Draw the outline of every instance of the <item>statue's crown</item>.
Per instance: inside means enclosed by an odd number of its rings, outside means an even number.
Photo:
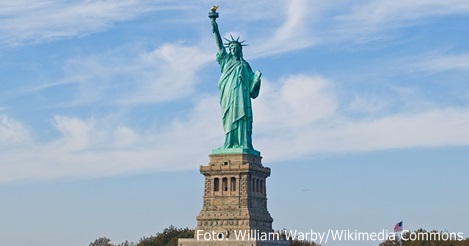
[[[234,39],[232,35],[230,35],[231,39],[231,40],[224,38],[224,39],[228,42],[224,44],[226,48],[227,47],[228,47],[233,44],[236,44],[242,47],[243,46],[247,46],[247,44],[242,44],[246,41],[245,40],[243,41],[239,41],[240,36],[236,39]]]

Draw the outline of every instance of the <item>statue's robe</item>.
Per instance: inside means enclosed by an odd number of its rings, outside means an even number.
[[[221,76],[219,80],[218,85],[220,92],[220,101],[222,112],[222,119],[225,136],[225,142],[222,148],[232,148],[253,149],[252,142],[252,125],[253,119],[252,115],[251,98],[257,98],[260,88],[260,80],[254,81],[255,74],[248,63],[240,57],[237,61],[234,56],[226,52],[224,48],[218,52],[216,57],[221,69]]]

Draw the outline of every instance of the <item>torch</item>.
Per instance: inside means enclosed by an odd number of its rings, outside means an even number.
[[[218,6],[212,6],[211,8],[211,12],[208,13],[208,17],[214,21],[219,17],[219,13],[215,11],[218,9]]]

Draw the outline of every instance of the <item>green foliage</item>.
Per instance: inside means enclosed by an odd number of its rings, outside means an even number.
[[[379,244],[379,246],[401,246],[398,240],[389,240],[389,239]]]
[[[387,240],[379,244],[379,246],[469,246],[469,237],[463,240],[455,238],[446,240],[441,239],[442,234],[448,234],[450,233],[445,231],[439,232],[435,230],[431,231],[427,231],[423,229],[419,229],[412,232],[403,233],[401,237],[409,240],[401,240],[397,237],[393,240]],[[415,234],[418,234],[419,239],[415,240],[410,240],[411,239],[415,239]],[[414,234],[412,238],[409,234]]]
[[[296,239],[291,239],[290,237],[290,246],[319,246],[321,245],[314,243],[316,242],[300,240]],[[285,232],[290,230],[283,228],[285,229],[275,231],[280,234],[280,239],[284,240],[288,240],[288,238]]]
[[[194,236],[194,230],[187,228],[177,228],[171,225],[171,226],[165,229],[162,233],[158,233],[154,236],[151,236],[147,238],[145,237],[141,239],[137,245],[138,246],[177,246],[178,237],[179,238],[193,238]]]
[[[130,242],[126,241],[117,245],[115,246],[134,246],[137,244]]]
[[[101,237],[97,239],[93,242],[88,245],[91,246],[177,246],[178,238],[194,238],[194,230],[187,228],[177,228],[171,225],[171,226],[165,229],[162,233],[158,233],[154,236],[144,237],[140,240],[138,244],[126,241],[122,243],[118,244],[112,244],[110,239],[105,237]]]
[[[120,244],[112,244],[110,239],[105,237],[100,237],[88,245],[91,246],[176,246],[179,238],[194,238],[194,230],[187,228],[177,228],[171,225],[169,228],[164,229],[162,233],[158,233],[154,236],[146,237],[141,238],[138,244],[132,243],[126,241]],[[393,240],[387,240],[379,244],[379,246],[469,246],[469,237],[463,240],[454,238],[449,240],[438,240],[437,235],[441,235],[444,233],[449,234],[449,232],[426,231],[422,229],[411,232],[406,232],[401,236],[405,238],[410,238],[410,233],[419,234],[420,238],[419,240],[401,240],[397,237]],[[290,246],[321,246],[313,242],[295,239],[290,239]],[[285,229],[278,232],[282,239],[286,239],[285,231],[289,231]]]
[[[111,241],[112,240],[106,237],[101,237],[95,240],[95,241],[90,243],[89,246],[135,246],[135,243],[133,243],[126,241],[122,243],[118,244],[114,244],[110,243]]]
[[[319,245],[314,242],[307,241],[295,239],[290,241],[290,246],[321,246]]]
[[[101,237],[95,240],[95,241],[90,243],[89,246],[114,246],[109,242],[112,241],[108,238],[104,237]]]

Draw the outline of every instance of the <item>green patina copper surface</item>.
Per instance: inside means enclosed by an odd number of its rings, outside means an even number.
[[[223,146],[212,151],[213,154],[230,153],[243,153],[259,155],[261,154],[252,147],[252,128],[253,118],[251,102],[251,98],[256,98],[259,94],[261,79],[261,71],[253,72],[249,64],[243,58],[242,48],[244,41],[240,41],[231,37],[226,45],[230,52],[227,52],[221,38],[216,20],[218,14],[213,10],[209,14],[218,50],[216,59],[221,69],[221,75],[218,83],[218,87],[220,91],[220,102],[222,113],[222,121],[225,134],[225,140]]]

